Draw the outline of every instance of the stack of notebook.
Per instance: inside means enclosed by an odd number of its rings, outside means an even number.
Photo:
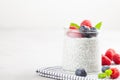
[[[80,77],[75,75],[75,72],[68,71],[63,69],[63,68],[59,66],[54,66],[56,67],[51,67],[41,68],[36,71],[40,76],[54,79],[63,80],[97,80],[98,79],[97,75],[87,75],[87,77]]]

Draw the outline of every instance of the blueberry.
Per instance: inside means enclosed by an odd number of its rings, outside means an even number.
[[[90,35],[89,34],[90,30],[88,30],[90,29],[84,26],[81,26],[80,29],[80,31],[82,35],[82,37],[90,38],[92,36]]]
[[[89,29],[91,30],[89,31],[93,32],[97,32],[97,29],[94,27],[93,27]]]
[[[103,66],[102,68],[102,72],[104,72],[109,69],[110,69],[110,66]]]
[[[89,29],[87,27],[83,26],[80,27],[80,32],[89,32]]]
[[[91,33],[82,33],[83,37],[90,38],[92,37]]]
[[[89,38],[96,37],[98,33],[96,28],[94,27],[89,28],[84,26],[81,26],[80,29],[80,31],[82,35],[82,37]]]
[[[93,28],[90,28],[90,32],[92,33],[90,33],[92,37],[96,37],[98,33],[96,28],[95,27],[91,27]]]
[[[77,69],[75,72],[76,77],[77,76],[81,76],[86,77],[87,75],[87,71],[86,73],[85,69]]]

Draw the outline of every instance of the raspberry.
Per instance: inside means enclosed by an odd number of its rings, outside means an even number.
[[[81,24],[80,26],[86,26],[90,28],[92,27],[91,22],[88,20],[84,20]]]
[[[102,65],[111,65],[111,60],[107,57],[103,55],[102,56]]]
[[[113,57],[115,53],[115,50],[114,50],[110,48],[110,49],[107,50],[105,54],[105,56],[106,56],[111,60],[113,60]]]
[[[120,64],[120,54],[116,54],[113,56],[113,60],[115,64]]]
[[[120,73],[118,69],[116,68],[111,68],[112,72],[112,75],[110,77],[111,79],[115,79],[119,77]]]

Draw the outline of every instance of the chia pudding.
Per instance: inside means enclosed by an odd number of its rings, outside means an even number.
[[[84,68],[87,72],[88,73],[97,73],[101,71],[101,54],[99,52],[99,46],[98,41],[97,32],[83,32],[85,33],[78,32],[76,29],[76,32],[73,32],[73,30],[67,30],[65,33],[64,45],[63,60],[63,68],[67,70],[74,71],[79,68]],[[86,34],[84,33],[91,34],[89,35],[90,36],[86,36],[82,34]],[[95,35],[92,34],[97,34]],[[92,35],[91,37],[90,35],[91,35]]]

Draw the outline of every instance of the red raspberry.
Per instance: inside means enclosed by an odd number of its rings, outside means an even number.
[[[113,62],[114,60],[115,64],[120,64],[120,54],[115,54],[113,57]]]
[[[111,65],[111,60],[106,56],[102,55],[102,65]]]
[[[80,26],[88,26],[90,29],[92,27],[91,22],[88,20],[84,20],[81,24]]]
[[[113,60],[113,57],[115,53],[115,50],[114,50],[110,48],[110,49],[107,50],[105,54],[105,56],[106,56],[111,60]]]
[[[111,79],[115,79],[119,77],[120,73],[118,69],[116,68],[111,68],[112,72],[112,75],[110,77]]]

